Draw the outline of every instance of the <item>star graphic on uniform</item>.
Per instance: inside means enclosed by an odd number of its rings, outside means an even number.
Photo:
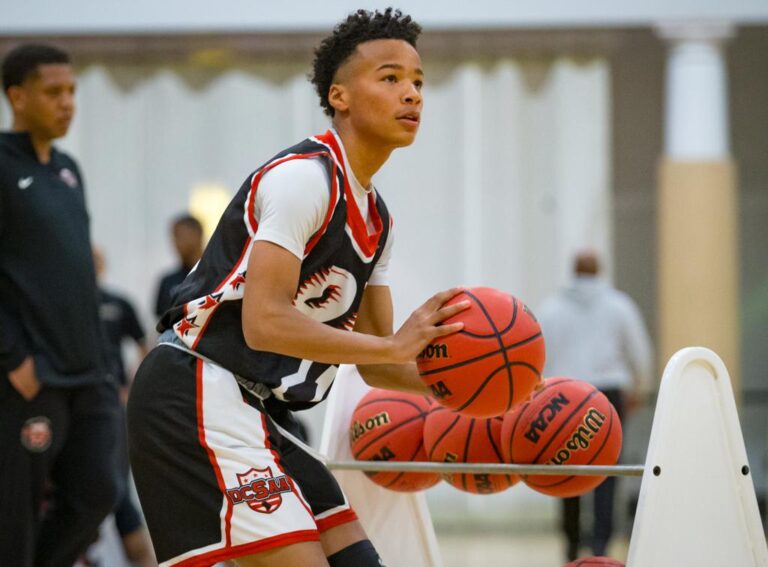
[[[207,295],[198,305],[200,310],[205,310],[210,309],[214,307],[218,304],[218,300],[211,295]]]
[[[230,282],[230,284],[234,290],[237,290],[241,284],[244,284],[246,280],[245,279],[246,271],[245,271],[238,273],[236,277]]]
[[[198,328],[199,326],[194,323],[196,316],[191,317],[183,319],[177,323],[177,330],[182,336],[186,336],[192,328]]]

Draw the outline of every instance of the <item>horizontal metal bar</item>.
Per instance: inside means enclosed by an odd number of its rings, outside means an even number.
[[[618,465],[610,466],[588,465],[553,465],[507,464],[460,463],[408,462],[360,461],[338,461],[326,463],[329,469],[336,470],[357,470],[371,472],[428,472],[444,474],[462,473],[479,474],[557,475],[578,476],[620,476],[639,477],[643,475],[644,465]]]

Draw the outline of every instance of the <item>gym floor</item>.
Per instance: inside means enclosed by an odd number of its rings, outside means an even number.
[[[563,540],[559,533],[551,531],[532,531],[528,533],[492,534],[458,532],[438,531],[437,536],[443,560],[443,567],[561,567],[567,563],[565,556]],[[628,542],[625,537],[616,537],[611,545],[610,556],[621,561],[626,561]],[[589,548],[584,548],[579,556],[590,556]]]

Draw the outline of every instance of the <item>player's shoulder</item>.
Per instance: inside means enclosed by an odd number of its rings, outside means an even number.
[[[263,174],[259,183],[259,200],[267,199],[290,202],[309,198],[323,203],[328,197],[331,175],[326,163],[316,158],[297,158],[287,160],[275,165]]]
[[[271,178],[326,181],[328,177],[328,170],[326,160],[319,156],[310,157],[298,155],[286,158],[273,164],[264,175]]]

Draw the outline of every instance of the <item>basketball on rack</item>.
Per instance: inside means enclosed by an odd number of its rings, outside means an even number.
[[[427,417],[424,428],[424,440],[428,459],[434,462],[449,463],[504,463],[500,445],[500,436],[503,419],[499,417],[485,418],[475,418],[459,414],[439,406],[433,406]],[[506,474],[487,474],[483,473],[467,474],[444,474],[444,479],[458,489],[475,494],[491,494],[505,490],[521,480],[518,475]]]
[[[622,429],[616,410],[606,397],[592,385],[585,382],[565,377],[553,377],[545,380],[542,388],[535,392],[531,399],[515,408],[504,417],[501,439],[505,462],[521,464],[589,465],[614,465],[618,462],[622,441]],[[522,479],[528,486],[541,493],[559,497],[569,497],[581,495],[595,488],[604,480],[605,476],[569,476],[525,475]]]
[[[427,461],[423,441],[423,427],[426,416],[432,404],[429,397],[381,389],[373,389],[360,400],[352,416],[350,427],[350,448],[355,459],[374,461]],[[423,490],[437,484],[441,478],[435,473],[368,472],[364,473],[375,483],[392,490],[407,492]]]

